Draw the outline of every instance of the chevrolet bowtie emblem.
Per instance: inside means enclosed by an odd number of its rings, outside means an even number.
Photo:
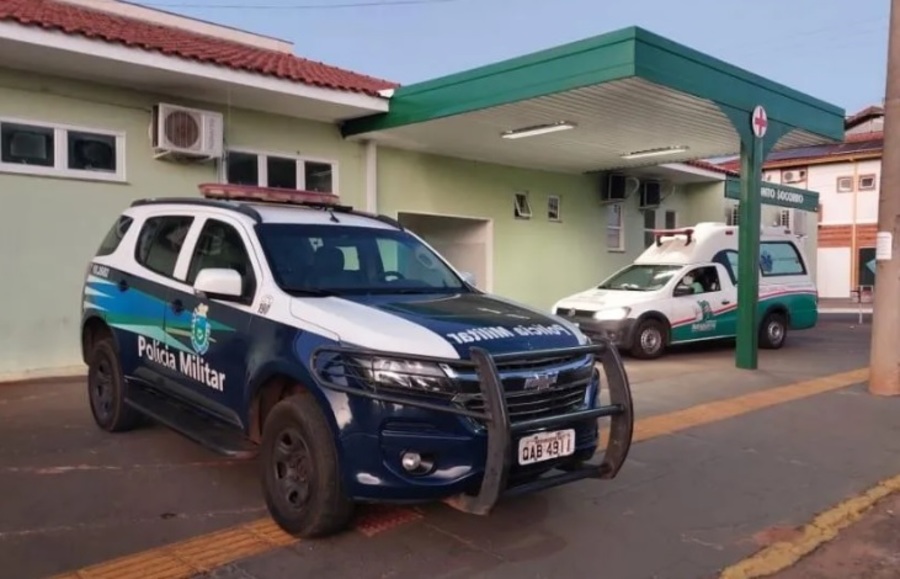
[[[524,389],[529,390],[539,390],[537,391],[548,389],[556,384],[558,377],[558,373],[548,373],[546,374],[535,374],[525,379]]]

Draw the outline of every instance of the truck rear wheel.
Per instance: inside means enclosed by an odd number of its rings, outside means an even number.
[[[778,349],[783,346],[787,335],[787,319],[785,315],[779,312],[770,312],[764,318],[759,330],[759,347],[767,349]]]
[[[633,343],[630,352],[634,357],[642,359],[653,359],[662,356],[665,351],[666,345],[666,337],[667,333],[665,325],[658,320],[650,318],[644,320],[639,323],[634,333]]]
[[[126,385],[117,351],[110,338],[101,338],[94,343],[89,355],[88,374],[88,396],[92,415],[97,426],[108,432],[121,432],[133,429],[142,423],[143,416],[125,402]]]
[[[260,453],[263,489],[268,510],[278,525],[288,533],[304,538],[320,537],[338,532],[346,528],[353,516],[354,505],[344,492],[337,451],[330,428],[317,402],[309,392],[302,392],[284,398],[273,407],[264,423]]]

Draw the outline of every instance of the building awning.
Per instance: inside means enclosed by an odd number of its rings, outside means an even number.
[[[781,123],[789,129],[775,149],[830,143],[843,137],[845,110],[721,61],[637,27],[633,27],[491,65],[396,89],[392,94],[388,112],[351,120],[342,125],[342,133],[350,139],[367,139],[395,147],[507,165],[579,173],[733,155],[740,150],[740,139],[730,119],[745,119],[748,127],[755,106],[764,106],[770,123]],[[529,130],[532,136],[522,138],[522,132]]]

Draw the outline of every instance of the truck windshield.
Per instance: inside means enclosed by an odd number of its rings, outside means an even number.
[[[660,289],[683,267],[679,265],[631,265],[609,278],[597,287],[603,289],[633,291],[655,291]]]
[[[413,236],[403,231],[352,226],[268,223],[257,226],[258,235],[278,285],[287,292],[299,295],[323,295],[357,293],[424,293],[469,291],[464,282],[438,258],[435,253]]]

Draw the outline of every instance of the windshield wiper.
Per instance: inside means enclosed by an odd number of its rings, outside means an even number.
[[[336,292],[329,290],[313,288],[293,288],[289,287],[284,290],[290,294],[295,296],[312,297],[328,297],[337,295]]]

